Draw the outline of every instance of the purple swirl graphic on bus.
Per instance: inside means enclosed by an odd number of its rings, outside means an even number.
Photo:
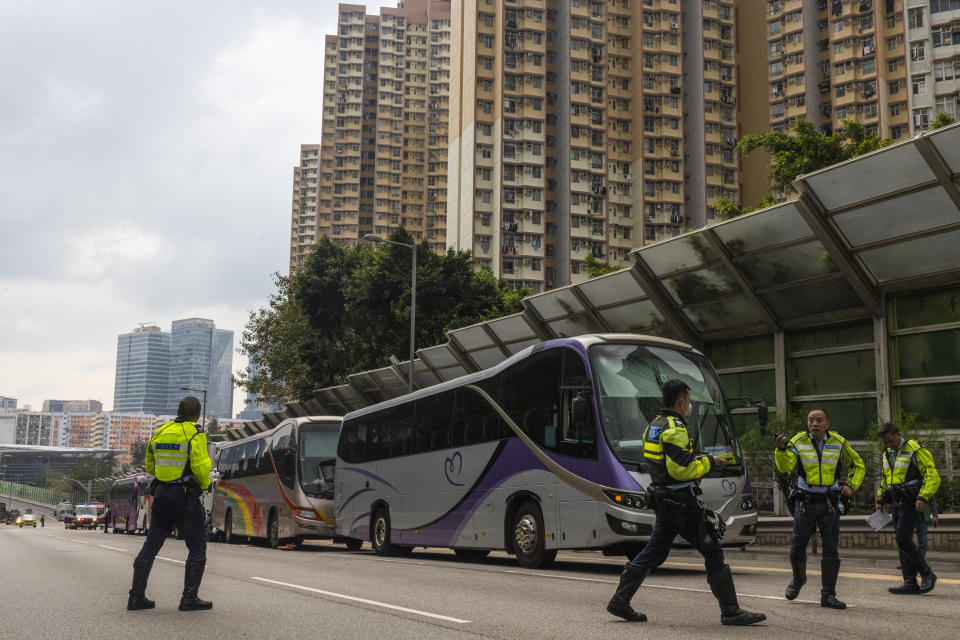
[[[723,497],[729,497],[734,495],[737,491],[737,483],[731,480],[723,479],[721,485],[723,492]]]
[[[458,479],[462,471],[463,463],[461,452],[457,451],[451,456],[446,458],[444,462],[444,468],[446,480],[452,485],[460,487],[465,485],[455,481],[454,478]]]

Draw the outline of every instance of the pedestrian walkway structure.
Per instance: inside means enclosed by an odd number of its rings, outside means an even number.
[[[727,396],[763,400],[781,416],[815,406],[828,409],[834,424],[852,439],[866,438],[872,424],[909,412],[948,429],[960,428],[960,125],[953,125],[799,178],[794,184],[798,198],[632,252],[633,267],[524,299],[524,312],[451,331],[445,344],[419,349],[414,366],[414,385],[420,389],[488,367],[539,341],[588,333],[643,333],[679,339],[705,351],[718,368]],[[380,369],[350,375],[347,384],[321,389],[310,401],[295,403],[229,434],[238,438],[270,427],[289,415],[340,414],[407,393],[407,362],[396,360]],[[937,453],[946,475],[960,475],[960,439]],[[738,423],[752,423],[755,408],[747,407],[734,411]]]

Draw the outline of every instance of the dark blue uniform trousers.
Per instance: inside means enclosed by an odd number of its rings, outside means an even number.
[[[196,562],[206,561],[205,513],[199,498],[189,498],[183,484],[161,484],[155,489],[151,513],[151,523],[143,546],[137,557],[136,562],[148,561],[152,562],[176,526],[182,534],[189,552],[187,561]]]
[[[904,500],[895,507],[893,515],[896,531],[895,538],[898,549],[908,553],[913,552],[917,547],[913,540],[913,533],[917,526],[918,519],[922,519],[922,513],[915,510],[915,500]]]
[[[640,553],[632,560],[632,564],[649,569],[660,566],[667,558],[674,540],[678,534],[702,554],[707,575],[711,576],[722,570],[725,565],[722,549],[718,541],[708,528],[704,519],[702,504],[692,495],[672,499],[679,503],[679,507],[657,506],[654,528],[649,540]]]
[[[832,507],[830,496],[814,496],[805,501],[798,501],[795,508],[793,532],[791,539],[790,556],[799,560],[805,560],[807,544],[819,526],[822,544],[822,557],[832,559],[839,558],[838,552],[839,534],[839,514],[836,509]]]

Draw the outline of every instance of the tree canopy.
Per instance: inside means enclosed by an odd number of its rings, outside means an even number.
[[[342,383],[348,374],[386,366],[391,355],[404,360],[408,357],[411,287],[411,249],[387,243],[344,247],[322,237],[299,269],[290,278],[275,274],[276,291],[262,308],[252,312],[240,339],[240,348],[257,367],[259,373],[251,378],[248,371],[237,372],[235,383],[266,401],[307,399],[318,388]],[[520,301],[530,290],[516,290],[499,281],[487,270],[473,270],[470,252],[449,250],[445,255],[437,255],[424,242],[417,248],[416,347],[421,348],[443,342],[446,331],[522,310]],[[388,238],[397,243],[414,244],[412,237],[400,228]]]
[[[800,117],[795,120],[793,128],[787,132],[773,131],[746,136],[739,141],[738,146],[744,155],[760,148],[772,155],[772,170],[768,177],[770,189],[763,200],[754,207],[747,206],[725,199],[718,202],[717,211],[721,218],[728,219],[784,200],[793,190],[792,183],[800,176],[884,147],[891,143],[891,139],[881,139],[875,134],[869,133],[864,125],[855,120],[843,120],[834,133],[828,135],[819,130],[814,123]]]

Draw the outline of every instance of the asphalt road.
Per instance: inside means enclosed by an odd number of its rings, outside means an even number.
[[[494,554],[482,563],[465,563],[442,551],[419,551],[408,558],[375,558],[366,546],[357,554],[327,543],[310,543],[297,550],[272,550],[261,546],[209,544],[208,565],[200,596],[215,601],[212,611],[183,613],[177,611],[186,549],[181,541],[168,540],[151,574],[147,595],[158,602],[155,611],[125,611],[133,558],[144,538],[93,531],[67,531],[55,524],[37,530],[0,526],[0,638],[255,638],[544,638],[778,638],[960,638],[960,573],[938,572],[941,579],[935,591],[925,596],[895,597],[885,590],[898,582],[896,570],[849,563],[841,574],[839,594],[851,607],[844,612],[819,608],[819,576],[814,574],[797,601],[787,602],[781,597],[790,573],[783,559],[745,559],[736,550],[728,553],[743,607],[768,614],[767,623],[751,628],[720,627],[718,606],[708,589],[698,557],[687,552],[675,553],[664,567],[652,574],[633,602],[651,618],[648,623],[625,623],[603,611],[617,581],[622,560],[593,553],[563,552],[550,570],[526,570],[503,554]]]

